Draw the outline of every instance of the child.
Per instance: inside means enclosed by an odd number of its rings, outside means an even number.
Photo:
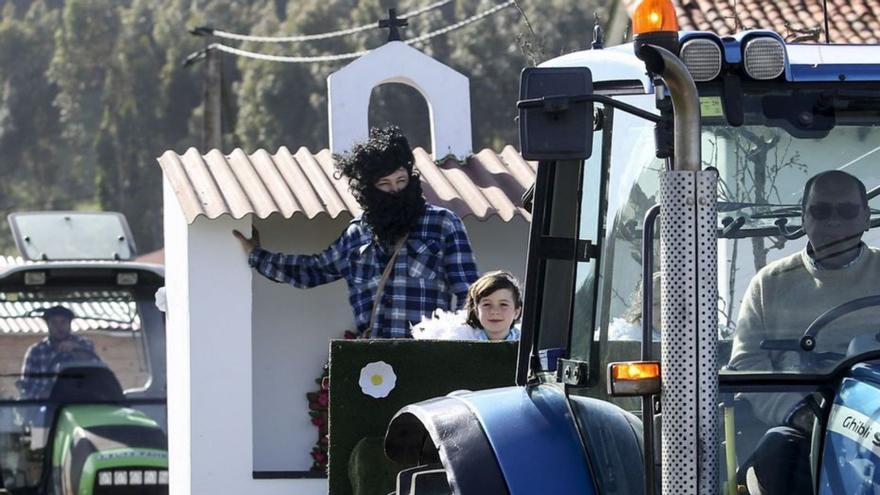
[[[521,315],[522,299],[518,282],[513,275],[505,271],[494,271],[485,274],[470,286],[466,302],[463,310],[453,313],[436,310],[431,320],[423,317],[421,322],[412,328],[412,334],[415,339],[509,341],[518,340],[520,336],[520,329],[514,325]]]

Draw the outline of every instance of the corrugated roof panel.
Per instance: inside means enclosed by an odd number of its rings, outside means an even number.
[[[516,191],[518,185],[499,158],[497,154],[483,151],[479,157],[484,167],[474,167],[474,182],[481,190],[483,194],[496,209],[499,216],[505,221],[509,221],[516,215],[516,206],[504,191]]]
[[[165,165],[165,174],[175,193],[181,206],[184,211],[197,211],[209,216],[220,213],[209,211],[205,211],[204,206],[208,204],[217,205],[216,198],[207,199],[203,205],[203,200],[199,193],[201,188],[196,184],[192,183],[188,173],[184,164],[187,156],[181,157],[170,150],[163,154],[161,159]],[[219,198],[219,191],[217,195]]]
[[[439,168],[433,160],[425,160],[420,164],[416,154],[416,166],[422,181],[423,190],[429,201],[439,204],[452,202],[459,194]]]
[[[286,219],[298,212],[303,212],[310,218],[323,209],[319,200],[310,187],[295,187],[294,184],[308,184],[308,180],[296,161],[286,148],[281,148],[276,154],[271,157],[286,184],[290,189],[298,207],[289,215],[284,215]]]
[[[123,302],[108,302],[95,304],[89,303],[68,303],[64,305],[73,309],[77,316],[70,325],[73,332],[114,329],[119,330],[138,331],[141,327],[139,316],[134,313],[134,308]],[[42,318],[38,316],[23,316],[44,306],[27,303],[8,303],[0,304],[0,308],[8,304],[11,308],[3,308],[0,317],[0,334],[18,333],[35,334],[42,334],[47,333],[48,329]]]
[[[204,156],[204,162],[207,166],[207,171],[212,175],[223,198],[225,204],[228,209],[234,218],[240,218],[249,213],[254,212],[260,213],[256,210],[247,195],[243,190],[242,185],[234,173],[227,156],[223,155],[220,151],[214,149]]]
[[[231,172],[237,181],[237,185],[231,185],[233,190],[238,189],[243,196],[247,198],[254,211],[260,216],[267,216],[278,209],[277,205],[268,190],[266,185],[271,182],[271,175],[267,177],[259,175],[255,165],[241,149],[237,149],[224,158]],[[218,159],[218,167],[222,166],[219,157],[223,155],[218,151],[214,154]],[[264,178],[270,179],[264,182]]]
[[[331,180],[335,180],[332,176],[332,170],[326,171],[310,152],[305,148],[300,148],[295,157],[316,195],[319,199],[322,207],[324,211],[334,218],[347,209],[335,187],[331,184]]]
[[[301,214],[311,219],[322,213],[334,218],[342,214],[357,216],[362,212],[348,188],[347,179],[335,177],[335,162],[329,149],[314,154],[302,147],[294,155],[284,146],[273,154],[261,150],[249,156],[238,148],[227,156],[214,149],[203,157],[193,147],[181,156],[169,151],[159,157],[159,163],[177,196],[187,221],[192,223],[200,214],[212,219],[227,214],[237,218],[250,214],[265,218],[272,214],[280,214],[286,218]],[[488,150],[469,157],[465,164],[450,158],[438,164],[424,149],[414,148],[415,166],[421,177],[426,198],[432,203],[449,208],[462,217],[474,216],[482,220],[497,215],[507,222],[517,216],[530,220],[530,214],[520,206],[521,196],[534,182],[536,167],[535,162],[526,162],[512,146],[506,146],[500,155]]]
[[[74,311],[76,316],[71,325],[73,332],[113,329],[138,331],[141,325],[134,302],[124,299],[125,296],[107,291],[80,291],[69,295],[78,298],[78,302],[64,300],[63,305]],[[30,316],[41,313],[41,309],[57,303],[51,301],[22,299],[18,300],[0,300],[0,334],[20,333],[33,334],[45,334],[47,330],[46,324],[40,316]],[[15,257],[0,256],[0,267],[13,267],[17,265],[29,265],[34,263]],[[88,297],[97,299],[89,301]]]
[[[292,215],[299,207],[294,197],[282,175],[272,158],[265,150],[259,150],[250,157],[258,174],[266,180],[265,185],[279,211],[286,216]]]
[[[344,212],[349,213],[353,217],[359,215],[362,211],[360,206],[352,194],[349,190],[348,182],[345,178],[336,179],[336,174],[335,161],[332,154],[329,150],[325,149],[315,155],[317,160],[322,166],[328,176],[332,178],[331,182],[335,188],[337,193],[342,200],[345,206]]]

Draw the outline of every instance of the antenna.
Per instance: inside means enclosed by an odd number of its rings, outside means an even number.
[[[591,49],[600,49],[604,48],[604,31],[601,24],[601,20],[598,12],[594,12],[594,21],[595,19],[593,34],[593,39],[591,45]]]
[[[829,20],[828,13],[827,0],[823,0],[823,8],[824,22],[825,30],[826,44],[830,44]]]

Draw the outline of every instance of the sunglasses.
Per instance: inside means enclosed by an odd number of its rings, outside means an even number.
[[[845,220],[851,220],[856,218],[862,210],[862,206],[857,203],[836,203],[820,202],[809,206],[808,210],[810,215],[817,220],[826,220],[831,218],[832,214],[836,211],[838,217]]]

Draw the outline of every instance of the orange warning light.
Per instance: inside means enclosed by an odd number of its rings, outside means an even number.
[[[636,9],[633,15],[633,35],[655,32],[677,32],[679,28],[675,10],[671,0],[642,0]]]
[[[625,363],[614,363],[611,368],[613,379],[618,380],[638,380],[655,379],[660,376],[660,367],[658,362],[627,362]]]
[[[607,390],[610,396],[637,396],[654,395],[660,392],[661,384],[660,375],[661,371],[659,361],[640,361],[638,362],[614,362],[608,364],[607,385]]]

